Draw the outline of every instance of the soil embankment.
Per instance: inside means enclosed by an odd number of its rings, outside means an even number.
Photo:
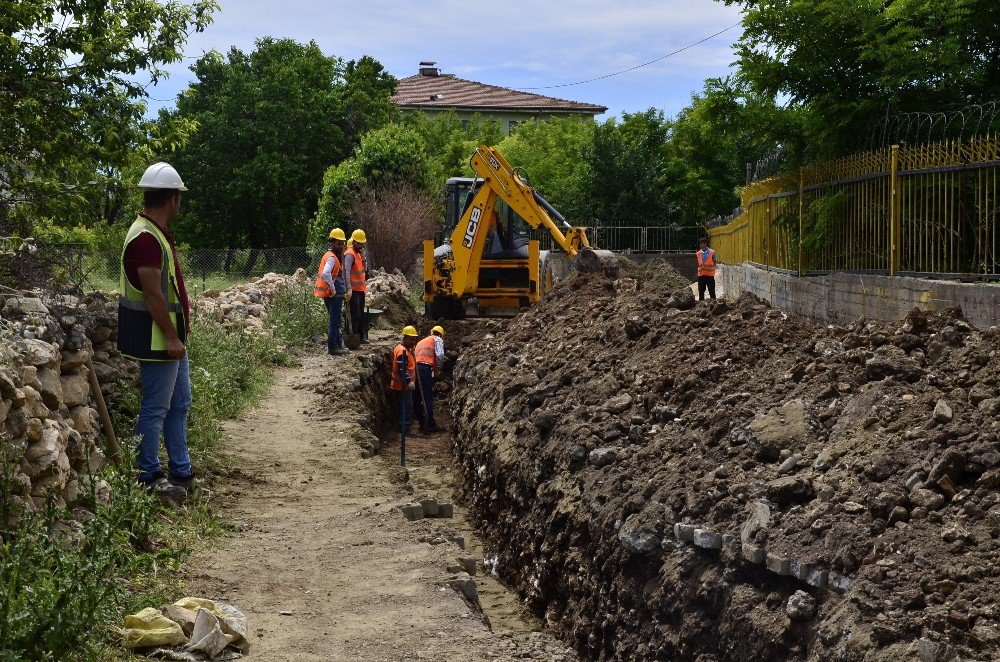
[[[502,329],[468,344],[455,371],[452,401],[458,454],[471,511],[498,559],[497,570],[546,621],[588,658],[624,660],[727,660],[772,659],[901,660],[996,659],[1000,656],[998,542],[1000,531],[1000,469],[997,331],[976,332],[953,310],[927,317],[916,312],[903,324],[829,327],[800,323],[751,299],[695,305],[688,292],[576,274],[547,300]]]
[[[363,405],[361,383],[376,379],[377,355],[388,348],[374,345],[370,351],[345,357],[308,356],[300,368],[281,370],[268,398],[244,419],[227,424],[226,444],[240,468],[215,495],[220,513],[233,524],[234,533],[212,549],[197,553],[187,572],[187,590],[235,604],[249,616],[253,660],[420,660],[464,661],[521,659],[573,660],[576,656],[553,638],[530,632],[530,623],[514,627],[517,615],[495,612],[492,632],[478,608],[448,586],[456,559],[478,550],[460,511],[453,520],[405,521],[398,507],[415,498],[390,461],[379,457],[363,459],[374,415]],[[493,604],[516,603],[494,581],[490,589],[480,580],[480,597],[488,615]],[[439,474],[431,462],[420,468],[430,477]],[[465,529],[467,551],[455,543]]]

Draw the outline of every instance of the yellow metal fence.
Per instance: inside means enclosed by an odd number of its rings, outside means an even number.
[[[742,190],[742,212],[728,224],[708,231],[720,260],[730,263],[750,262],[800,272],[850,271],[896,274],[930,274],[956,277],[971,276],[1000,278],[1000,245],[998,215],[998,170],[1000,166],[1000,141],[994,135],[915,146],[897,146],[802,168],[796,176],[774,177],[749,184]]]

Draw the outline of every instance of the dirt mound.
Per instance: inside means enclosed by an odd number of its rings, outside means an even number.
[[[366,306],[384,311],[376,323],[376,328],[398,330],[407,325],[415,323],[419,316],[410,298],[410,285],[405,276],[399,271],[389,272],[379,269],[374,269],[367,282]]]
[[[783,659],[898,660],[997,659],[1000,655],[1000,571],[1000,451],[998,330],[978,333],[951,311],[927,317],[917,312],[898,325],[819,326],[800,322],[751,298],[693,306],[679,292],[649,285],[635,292],[617,292],[605,277],[581,275],[503,330],[467,348],[455,370],[452,407],[468,499],[497,555],[496,570],[519,588],[530,606],[584,653],[596,659]]]
[[[673,289],[690,285],[690,281],[682,275],[666,260],[662,258],[656,258],[648,260],[633,261],[619,254],[618,258],[619,268],[619,278],[632,278],[644,286]]]

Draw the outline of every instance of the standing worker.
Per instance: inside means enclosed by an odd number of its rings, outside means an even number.
[[[342,229],[336,228],[329,233],[330,249],[326,252],[320,262],[313,294],[322,299],[329,313],[328,336],[328,353],[332,355],[346,354],[341,335],[341,320],[343,312],[343,304],[347,288],[344,280],[343,257],[346,235]]]
[[[344,271],[349,276],[350,288],[347,294],[352,324],[352,328],[348,332],[359,334],[363,343],[368,344],[365,315],[366,269],[364,250],[366,239],[365,232],[361,229],[357,229],[352,232],[350,244],[346,251],[344,259]]]
[[[192,400],[188,359],[185,344],[190,328],[190,305],[172,235],[168,227],[178,216],[183,192],[188,190],[176,170],[168,164],[160,162],[148,167],[138,183],[143,192],[144,207],[127,233],[121,257],[117,347],[122,354],[140,362],[141,402],[136,429],[139,439],[136,452],[139,479],[149,492],[163,499],[179,503],[197,487],[187,445],[187,416]],[[168,458],[168,476],[161,469],[158,451],[162,431]]]
[[[401,427],[405,425],[409,434],[409,424],[413,401],[412,394],[416,387],[415,360],[413,350],[417,343],[418,334],[414,326],[407,326],[403,328],[401,342],[393,350],[390,387],[396,397],[396,405],[401,417],[400,421]],[[402,418],[404,406],[407,413],[405,422]]]
[[[436,432],[440,430],[435,421],[433,405],[433,388],[434,378],[444,366],[445,352],[443,337],[444,329],[440,326],[436,326],[431,329],[431,334],[417,343],[415,347],[415,354],[418,388],[415,394],[420,401],[416,406],[416,415],[422,432]]]
[[[717,263],[716,255],[714,250],[708,247],[708,238],[702,238],[699,242],[699,250],[697,253],[697,277],[699,296],[699,300],[704,300],[706,287],[712,300],[716,299],[716,285],[715,278]]]

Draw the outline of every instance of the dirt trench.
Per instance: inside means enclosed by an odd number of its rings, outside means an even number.
[[[384,413],[367,409],[368,403],[377,402],[380,358],[391,346],[383,340],[347,357],[308,355],[299,367],[279,370],[274,387],[262,405],[239,420],[226,423],[225,445],[237,469],[216,491],[216,510],[233,528],[223,541],[197,553],[185,571],[186,592],[228,601],[246,612],[251,626],[251,660],[426,660],[459,661],[531,659],[574,661],[577,656],[563,644],[538,631],[539,623],[527,616],[516,597],[481,571],[482,549],[460,506],[452,518],[407,522],[398,507],[424,494],[450,500],[453,483],[447,437],[410,440],[410,474],[398,470],[398,458],[385,453],[368,458],[373,425]],[[479,564],[477,605],[448,586],[459,556],[474,556]],[[466,549],[453,542],[464,537]]]

